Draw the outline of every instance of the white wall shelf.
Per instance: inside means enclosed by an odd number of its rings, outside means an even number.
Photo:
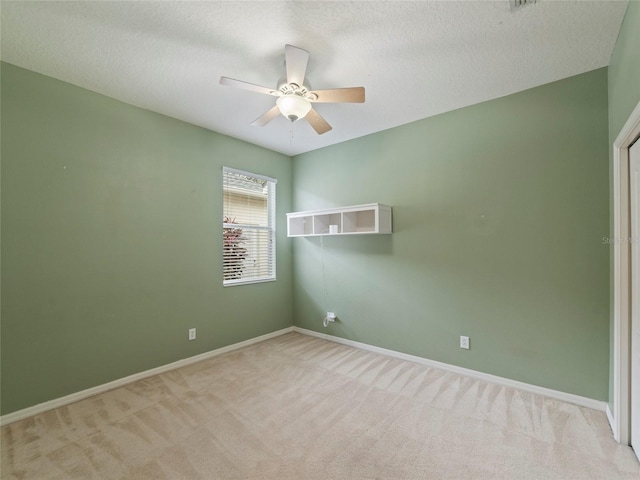
[[[368,234],[392,234],[392,210],[390,206],[373,203],[369,204],[311,211],[287,213],[287,233],[289,237],[331,235]],[[337,226],[337,232],[332,234],[330,226]]]

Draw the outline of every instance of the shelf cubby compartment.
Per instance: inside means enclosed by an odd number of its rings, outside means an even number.
[[[304,236],[331,235],[364,234],[392,234],[392,211],[390,206],[374,203],[370,204],[313,211],[287,213],[287,229],[289,237]],[[337,233],[330,233],[330,225],[337,225]]]
[[[314,234],[330,234],[330,225],[337,225],[339,234],[342,230],[342,217],[340,213],[330,213],[326,214],[314,215],[314,226],[313,230]]]
[[[288,236],[296,236],[313,235],[313,227],[314,221],[313,216],[302,216],[298,217],[295,217],[288,220]]]
[[[371,210],[366,210],[346,212],[343,213],[343,227],[344,233],[364,233],[371,232],[376,230],[376,217],[375,212],[372,208]]]

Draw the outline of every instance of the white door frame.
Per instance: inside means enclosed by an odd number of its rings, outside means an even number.
[[[640,134],[640,101],[638,103],[613,144],[613,202],[614,228],[612,241],[614,249],[614,303],[613,376],[613,410],[610,422],[616,441],[626,445],[630,444],[630,356],[631,294],[630,261],[630,203],[629,180],[629,147]]]

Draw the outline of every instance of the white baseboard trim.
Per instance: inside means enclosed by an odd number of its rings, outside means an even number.
[[[160,374],[204,360],[276,337],[294,331],[292,326],[273,332],[187,358],[125,377],[100,385],[20,410],[0,416],[0,426],[2,426],[56,408],[70,404],[87,398],[125,385],[152,376]]]
[[[610,406],[608,403],[606,407],[606,412],[607,418],[613,434],[614,439],[618,440],[617,423],[615,422],[615,418],[612,411],[611,412]]]
[[[293,331],[299,333],[312,336],[353,347],[377,353],[452,372],[492,383],[510,387],[552,398],[603,412],[607,411],[609,405],[605,402],[593,399],[555,390],[485,373],[433,360],[375,346],[294,326]]]
[[[615,436],[615,424],[609,405],[605,402],[497,376],[396,351],[293,326],[250,339],[154,368],[65,396],[4,415],[0,417],[0,427],[19,420],[53,409],[70,404],[151,376],[160,374],[204,360],[292,332],[303,334],[377,353],[452,372],[493,383],[523,390],[592,409],[605,412]]]

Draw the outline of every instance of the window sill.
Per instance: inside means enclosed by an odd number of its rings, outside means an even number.
[[[242,285],[261,283],[272,282],[276,281],[276,277],[269,278],[256,279],[238,280],[232,280],[223,282],[223,287],[230,287]]]

